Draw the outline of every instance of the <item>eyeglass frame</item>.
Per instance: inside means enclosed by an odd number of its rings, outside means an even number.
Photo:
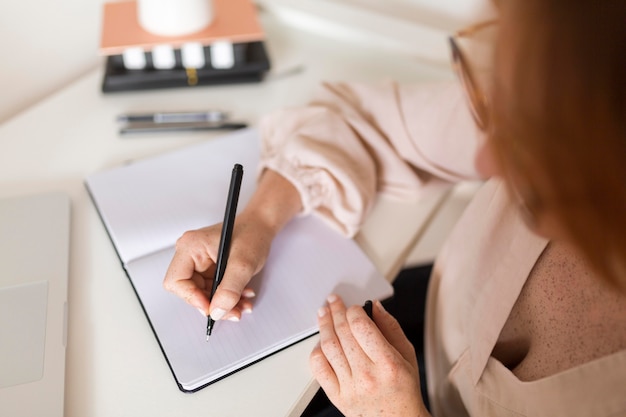
[[[496,24],[498,20],[491,20],[479,23],[460,30],[448,38],[451,49],[452,64],[458,79],[462,83],[467,98],[469,102],[472,115],[476,123],[481,130],[486,131],[489,125],[489,105],[487,97],[485,93],[479,86],[471,66],[461,48],[457,42],[457,38],[468,37],[485,28]]]
[[[489,126],[489,105],[487,97],[484,91],[480,88],[473,71],[456,40],[458,38],[470,36],[479,31],[487,27],[497,24],[497,20],[489,20],[468,27],[460,30],[448,38],[451,48],[453,69],[454,67],[456,74],[464,88],[466,96],[469,102],[472,115],[479,128],[483,131],[487,130]],[[523,196],[516,190],[519,208],[528,225],[532,225],[536,224],[537,214],[541,206],[540,201],[535,193],[527,192]]]

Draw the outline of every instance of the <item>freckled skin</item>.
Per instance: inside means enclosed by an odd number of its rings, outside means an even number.
[[[562,243],[550,243],[536,263],[501,333],[493,355],[510,368],[517,377],[525,381],[537,380],[619,351],[626,348],[626,296],[610,288],[590,272],[587,264],[572,250]]]
[[[299,195],[293,186],[279,174],[269,170],[264,172],[259,181],[257,191],[251,199],[243,212],[236,217],[228,266],[222,281],[215,293],[210,305],[208,299],[215,268],[215,263],[221,232],[221,224],[212,225],[201,229],[185,232],[177,241],[175,253],[164,278],[164,288],[180,297],[206,315],[215,308],[225,311],[223,319],[232,320],[239,320],[243,312],[250,312],[253,306],[250,300],[254,295],[247,286],[252,276],[262,268],[266,260],[273,239],[289,220],[302,210],[302,206]]]
[[[328,307],[321,308],[319,316],[320,334],[320,343],[311,354],[310,361],[312,372],[332,402],[347,416],[394,416],[403,417],[428,415],[421,398],[419,380],[419,373],[414,349],[402,331],[397,321],[383,309],[379,302],[375,303],[372,322],[360,306],[346,307],[341,299],[331,295]]]

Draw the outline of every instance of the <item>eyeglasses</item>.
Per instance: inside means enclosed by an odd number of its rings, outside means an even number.
[[[487,76],[490,68],[479,68],[476,62],[472,66],[467,57],[462,50],[460,41],[463,39],[482,40],[487,42],[476,42],[471,46],[474,46],[473,51],[486,52],[484,46],[491,47],[493,38],[486,39],[475,36],[479,33],[493,35],[493,32],[487,32],[486,29],[496,29],[497,20],[491,20],[486,22],[480,23],[461,30],[449,38],[451,49],[453,66],[457,75],[463,86],[467,96],[472,114],[479,128],[484,131],[489,127],[489,114],[488,87]],[[488,56],[481,56],[486,59],[482,62],[491,63],[491,52],[489,49]],[[476,48],[481,45],[484,48]],[[478,69],[484,70],[479,72]]]
[[[469,102],[471,112],[480,130],[486,131],[490,125],[490,114],[489,91],[491,87],[491,65],[493,57],[492,48],[494,44],[497,27],[497,20],[490,20],[461,30],[449,38],[452,55],[453,66],[458,77],[463,86]],[[519,188],[512,188],[519,206],[522,215],[528,225],[532,226],[536,224],[537,215],[543,207],[536,193],[528,187],[524,187],[524,192],[520,192]],[[464,54],[461,44],[468,40],[473,42],[468,46],[472,54]],[[467,59],[472,56],[472,63]]]

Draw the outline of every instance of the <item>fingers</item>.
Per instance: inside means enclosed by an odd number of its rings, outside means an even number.
[[[385,335],[389,336],[395,345],[403,346],[405,339],[394,318],[383,309],[379,302],[374,303],[373,322],[361,306],[353,306],[348,309],[339,297],[331,295],[328,299],[328,306],[322,307],[317,314],[320,330],[320,341],[310,355],[310,366],[313,374],[332,402],[346,415],[421,415],[423,408],[419,398],[419,374],[416,363],[406,361],[391,342],[387,340]],[[377,327],[383,326],[385,334]]]
[[[341,379],[351,375],[350,368],[341,343],[337,334],[335,327],[336,326],[333,315],[329,307],[324,306],[319,309],[318,314],[318,320],[320,332],[320,347],[323,354],[334,373]]]
[[[416,360],[415,350],[413,345],[406,336],[399,323],[394,317],[385,310],[381,303],[377,300],[374,304],[374,312],[373,316],[377,326],[383,336],[401,355],[404,359],[412,363]]]
[[[309,366],[314,377],[319,383],[328,396],[332,397],[338,393],[339,389],[339,381],[332,367],[326,358],[325,354],[322,351],[320,341],[315,347],[311,353],[309,360]]]
[[[236,321],[240,319],[242,312],[251,310],[252,304],[248,299],[254,296],[254,292],[246,287],[257,267],[258,262],[254,262],[254,257],[249,255],[252,251],[243,248],[238,250],[236,241],[231,249],[231,254],[224,276],[211,300],[211,292],[215,271],[215,246],[219,239],[220,224],[206,228],[185,232],[178,240],[176,244],[176,250],[165,276],[163,284],[165,288],[199,310],[206,315],[210,315],[214,320],[227,319]]]
[[[239,301],[236,306],[226,313],[220,318],[222,320],[239,321],[242,317],[244,313],[252,313],[253,304],[252,300],[256,295],[254,291],[250,287],[243,290],[241,299]],[[212,318],[216,320],[213,316]]]
[[[380,302],[376,300],[373,315],[374,322],[368,318],[364,310],[359,306],[354,306],[347,309],[339,297],[329,296],[329,307],[332,319],[332,328],[320,319],[320,335],[322,335],[322,325],[328,326],[329,331],[333,330],[341,348],[345,353],[347,367],[362,366],[367,366],[366,361],[379,362],[394,360],[394,351],[398,351],[403,358],[411,363],[415,361],[414,347],[404,334],[397,320],[384,309]],[[334,367],[334,359],[327,357],[330,363]],[[337,361],[337,366],[341,366],[341,362]],[[334,346],[329,345],[329,350]]]
[[[209,307],[209,301],[207,296],[204,291],[207,284],[200,284],[206,277],[206,272],[214,265],[208,253],[208,252],[196,249],[190,252],[186,247],[180,248],[177,243],[177,249],[169,266],[166,273],[163,284],[165,289],[183,299],[191,305],[203,311],[208,313]],[[181,239],[185,238],[189,234],[185,234]]]
[[[340,380],[351,377],[354,369],[368,365],[369,360],[364,353],[359,343],[354,337],[352,327],[353,323],[349,322],[346,306],[338,296],[332,294],[328,299],[328,306],[320,308],[318,315],[318,319],[320,331],[320,351],[335,376]],[[326,365],[319,357],[315,362],[323,372],[328,372]],[[371,327],[375,327],[361,308],[362,317],[360,319]]]
[[[210,307],[210,315],[215,320],[219,320],[223,318],[228,318],[227,313],[236,308],[240,301],[245,297],[243,293],[250,280],[256,271],[256,265],[249,262],[241,256],[233,254],[229,259],[223,279],[217,288],[211,300]]]

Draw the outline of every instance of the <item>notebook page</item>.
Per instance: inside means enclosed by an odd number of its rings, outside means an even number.
[[[310,216],[293,220],[274,241],[266,266],[262,272],[253,278],[251,285],[257,293],[252,314],[245,314],[239,323],[224,321],[217,322],[209,342],[205,340],[206,318],[179,298],[166,292],[162,287],[162,280],[174,250],[167,249],[129,263],[127,269],[129,276],[142,303],[175,377],[183,390],[194,390],[317,332],[317,311],[331,292],[339,293],[349,304],[361,304],[368,298],[386,298],[392,294],[392,287],[379,273],[353,240],[347,239],[332,231],[318,219]]]
[[[240,193],[239,210],[243,208],[252,194],[256,185],[256,169],[259,159],[259,144],[258,133],[250,128],[155,157],[136,161],[127,165],[96,173],[87,177],[86,185],[123,263],[173,245],[185,231],[195,229],[223,221],[229,183],[233,165],[238,162],[243,165],[245,171]]]

